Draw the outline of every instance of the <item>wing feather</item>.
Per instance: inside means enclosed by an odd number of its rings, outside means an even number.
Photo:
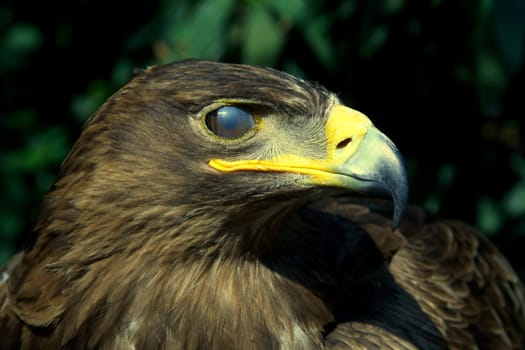
[[[419,211],[418,215],[408,215],[413,221],[402,224],[401,230],[407,241],[405,246],[394,255],[390,268],[397,282],[415,298],[445,337],[452,349],[474,349],[478,348],[495,349],[520,349],[524,347],[525,317],[524,289],[516,274],[506,260],[491,242],[472,227],[457,221],[426,220],[419,209],[411,208],[412,211]]]
[[[391,232],[391,204],[386,201],[341,197],[324,202],[318,209],[338,215],[357,223],[366,230],[384,256],[391,259],[389,268],[397,283],[413,297],[445,338],[451,349],[525,349],[525,314],[524,287],[508,262],[492,243],[471,226],[461,222],[434,218],[422,209],[410,206],[398,231]],[[349,334],[360,331],[351,324],[339,325],[334,333],[348,337],[347,344],[360,344],[358,335]]]
[[[362,350],[369,350],[373,349],[382,350],[417,350],[417,348],[408,342],[382,329],[369,324],[357,322],[346,323],[337,327],[337,329],[326,339],[326,349],[335,350],[351,349]]]

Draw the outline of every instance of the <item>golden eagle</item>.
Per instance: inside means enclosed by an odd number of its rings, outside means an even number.
[[[0,349],[458,349],[522,349],[525,325],[523,286],[503,256],[471,227],[457,221],[440,221],[407,204],[407,179],[402,158],[393,143],[364,115],[341,104],[337,96],[320,86],[269,68],[194,60],[147,68],[113,96],[92,116],[61,168],[58,178],[45,197],[32,242],[3,268],[0,286]]]

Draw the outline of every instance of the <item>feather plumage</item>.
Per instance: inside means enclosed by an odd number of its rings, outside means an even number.
[[[282,349],[448,349],[518,349],[523,346],[524,316],[523,287],[510,266],[492,244],[467,225],[458,222],[433,220],[420,209],[410,207],[398,230],[391,232],[392,202],[358,198],[329,187],[297,185],[304,175],[248,171],[220,174],[206,164],[213,157],[274,157],[288,151],[322,158],[326,139],[322,133],[328,110],[338,99],[321,87],[270,69],[199,61],[188,61],[140,71],[133,81],[109,99],[89,121],[61,169],[58,180],[45,198],[32,243],[1,270],[0,307],[1,349],[131,348]],[[199,114],[225,99],[244,105],[256,105],[255,111],[266,118],[258,126],[258,136],[235,142],[218,141],[204,131]],[[349,138],[337,146],[346,147]]]

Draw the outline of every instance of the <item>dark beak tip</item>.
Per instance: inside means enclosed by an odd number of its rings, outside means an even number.
[[[392,185],[391,189],[391,193],[394,204],[394,211],[392,221],[392,229],[393,231],[398,228],[402,220],[408,204],[408,180],[405,167],[403,158],[400,155],[400,171],[397,175],[396,180]]]
[[[395,205],[394,213],[392,221],[392,228],[391,226],[392,231],[395,231],[399,226],[403,217],[404,211],[404,210]]]

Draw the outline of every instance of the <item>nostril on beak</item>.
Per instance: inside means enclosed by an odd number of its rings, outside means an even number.
[[[347,138],[337,144],[336,149],[344,149],[348,144],[352,142],[352,138],[350,137],[351,138]]]

